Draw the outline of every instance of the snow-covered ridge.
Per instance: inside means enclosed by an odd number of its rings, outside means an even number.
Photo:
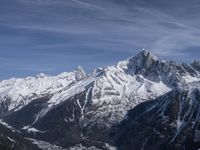
[[[86,75],[84,71],[81,67],[78,67],[75,71],[71,72],[64,72],[56,76],[49,76],[41,73],[35,77],[18,78],[14,78],[7,80],[1,81],[0,84],[0,102],[6,101],[8,104],[9,105],[7,109],[10,110],[20,107],[27,104],[33,99],[35,99],[48,94],[52,94],[64,88],[85,78],[86,78]]]
[[[195,148],[195,144],[200,142],[200,127],[199,129],[200,121],[200,82],[194,82],[176,88],[164,95],[155,99],[150,102],[145,102],[134,108],[127,113],[126,118],[119,125],[114,132],[115,137],[117,138],[116,143],[120,149],[138,149],[152,149],[162,149],[170,145],[170,149],[188,149]]]
[[[179,83],[180,84],[186,84],[191,82],[198,81],[200,80],[200,64],[198,61],[194,61],[192,64],[182,63],[178,63],[171,61],[166,61],[158,58],[148,51],[144,50],[134,57],[132,57],[125,61],[118,63],[118,66],[122,66],[122,67],[126,72],[127,73],[133,75],[142,75],[146,78],[155,81],[162,81],[166,84],[172,88],[177,87]]]
[[[102,104],[102,103],[126,103],[133,100],[132,104],[136,105],[140,103],[141,101],[154,98],[163,94],[169,91],[178,84],[184,84],[196,81],[200,81],[199,63],[195,61],[192,65],[188,64],[178,64],[161,60],[148,51],[144,50],[137,55],[126,60],[119,62],[115,65],[97,69],[90,75],[86,75],[83,69],[79,66],[74,72],[65,72],[55,76],[49,76],[44,74],[40,74],[35,77],[19,78],[13,78],[9,80],[0,81],[0,101],[2,108],[0,113],[8,111],[13,109],[17,110],[28,104],[34,99],[46,96],[52,96],[48,102],[50,108],[51,107],[60,103],[76,94],[88,89],[88,85],[92,86],[92,102]],[[124,101],[120,102],[122,98]]]

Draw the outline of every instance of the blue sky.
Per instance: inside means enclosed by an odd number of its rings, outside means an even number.
[[[0,0],[0,65],[0,80],[12,77],[22,77],[37,74],[41,72],[54,75],[64,71],[71,71],[80,65],[88,72],[92,71],[96,67],[104,66],[112,64],[136,54],[140,50],[144,48],[149,50],[157,55],[166,59],[171,59],[179,61],[190,62],[194,59],[199,59],[200,53],[200,18],[200,0],[175,0],[171,1],[167,0]]]

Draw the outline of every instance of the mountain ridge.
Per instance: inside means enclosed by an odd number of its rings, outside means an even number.
[[[188,64],[180,64],[173,62],[161,60],[148,51],[144,50],[135,56],[119,62],[115,65],[97,69],[91,74],[85,74],[82,68],[78,67],[78,69],[70,73],[66,73],[53,77],[42,74],[37,77],[28,79],[34,79],[39,82],[33,86],[35,90],[25,93],[29,96],[21,100],[20,90],[17,90],[19,95],[12,97],[12,91],[9,98],[13,98],[17,97],[17,99],[5,100],[5,93],[13,89],[5,90],[0,86],[0,104],[2,117],[8,124],[21,131],[23,135],[29,138],[34,138],[38,140],[45,141],[67,148],[82,144],[89,147],[94,146],[101,149],[107,149],[106,143],[107,144],[113,145],[113,139],[111,139],[110,134],[112,127],[116,125],[126,118],[126,113],[141,103],[147,102],[157,98],[169,92],[175,88],[180,87],[188,83],[200,81],[200,73],[198,69],[199,63],[195,61],[192,65]],[[21,85],[16,85],[16,88],[23,87],[30,84],[25,82]],[[9,102],[17,102],[17,104],[12,104]],[[9,109],[10,105],[15,109]],[[42,84],[42,88],[37,88]]]
[[[199,134],[200,127],[199,129],[200,122],[199,124],[200,117],[199,119],[200,104],[199,106],[200,98],[200,82],[195,82],[186,85],[182,87],[178,87],[170,92],[152,101],[142,103],[137,106],[133,109],[128,112],[127,118],[122,121],[113,131],[113,135],[115,139],[119,149],[131,149],[133,148],[137,150],[142,149],[154,150],[155,149],[167,150],[174,149],[179,150],[183,149],[190,150],[196,150],[200,147]]]

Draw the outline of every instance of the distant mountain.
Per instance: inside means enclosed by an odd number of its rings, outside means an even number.
[[[126,60],[119,62],[115,65],[97,69],[91,74],[86,75],[84,71],[81,67],[70,73],[63,73],[57,76],[49,76],[42,74],[35,77],[28,77],[24,79],[12,79],[0,82],[0,107],[2,119],[21,132],[23,136],[47,142],[67,148],[78,145],[90,147],[94,146],[100,149],[111,149],[110,145],[114,144],[110,134],[111,130],[123,120],[128,110],[132,109],[139,104],[156,98],[163,95],[180,86],[193,82],[200,81],[200,63],[197,61],[191,64],[173,62],[161,60],[148,51],[143,50],[137,55]]]
[[[182,87],[177,88],[166,94],[152,101],[144,102],[128,112],[127,116],[113,131],[113,135],[119,150],[129,149],[140,150],[168,150],[172,149],[181,150],[197,150],[200,146],[200,82],[194,82],[196,83],[189,84]]]
[[[19,78],[14,78],[7,80],[1,81],[0,84],[0,104],[1,108],[0,113],[4,113],[8,111],[15,110],[17,110],[21,108],[30,102],[34,99],[48,95],[49,95],[53,94],[62,89],[79,81],[86,77],[86,75],[84,71],[81,67],[79,67],[73,72],[65,72],[60,74],[56,76],[49,76],[41,73],[35,77]]]

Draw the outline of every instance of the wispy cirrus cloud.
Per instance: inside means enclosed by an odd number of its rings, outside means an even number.
[[[103,9],[103,8],[93,4],[87,2],[82,0],[71,0],[74,2],[86,7],[94,9]]]
[[[60,71],[72,69],[77,65],[81,64],[90,71],[97,66],[114,63],[119,60],[135,54],[142,48],[148,49],[160,56],[170,59],[176,59],[180,56],[188,56],[188,51],[192,50],[188,62],[197,57],[196,52],[200,46],[200,30],[199,32],[200,21],[198,18],[200,14],[200,1],[175,0],[177,1],[135,0],[132,1],[126,0],[119,1],[117,0],[37,0],[18,0],[14,1],[0,1],[0,55],[5,58],[12,59],[11,63],[19,65],[9,67],[12,69],[23,68],[35,68],[30,66],[37,66],[38,59],[42,68],[58,68],[54,70],[49,70],[50,74]],[[178,59],[185,61],[184,57]],[[21,74],[26,73],[25,69]],[[5,63],[5,60],[0,61]],[[29,63],[28,67],[25,64]]]

